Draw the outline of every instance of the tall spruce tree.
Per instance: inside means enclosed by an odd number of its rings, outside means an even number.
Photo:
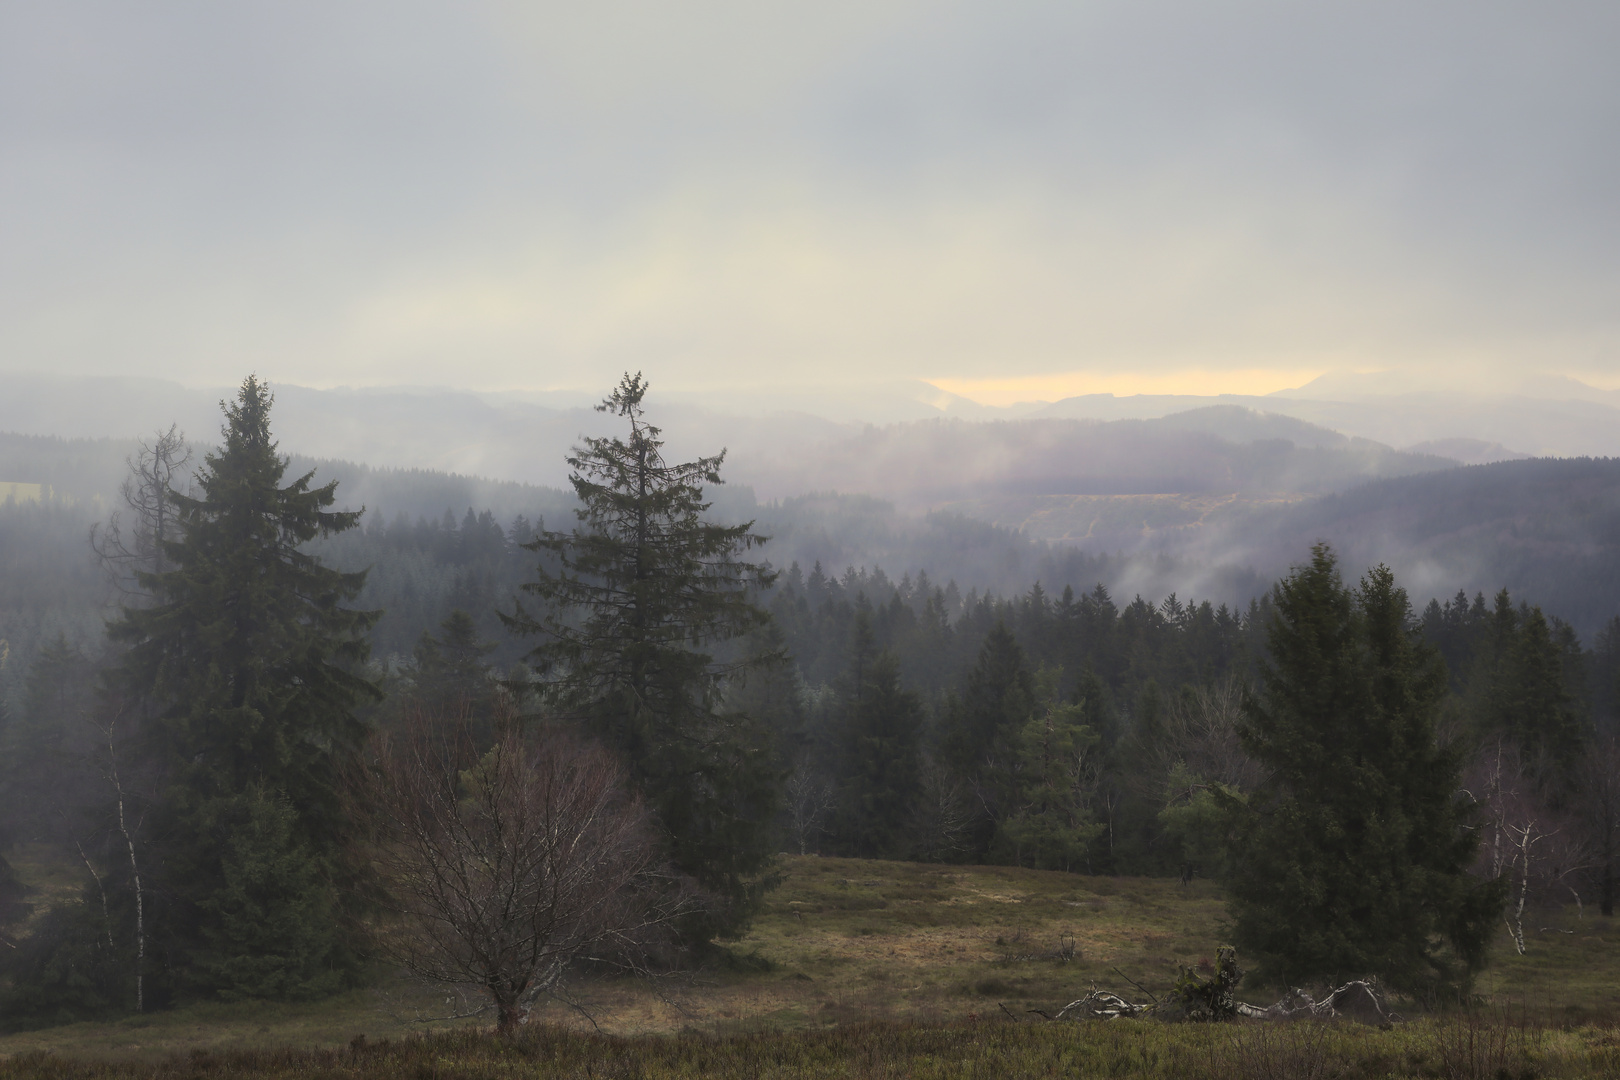
[[[1259,694],[1246,702],[1241,740],[1270,774],[1239,811],[1227,884],[1237,943],[1258,960],[1257,974],[1286,983],[1374,974],[1403,990],[1431,993],[1461,987],[1484,960],[1488,930],[1502,907],[1502,886],[1467,874],[1476,843],[1467,823],[1472,810],[1459,793],[1459,755],[1437,743],[1436,725],[1447,676],[1436,652],[1414,631],[1408,599],[1385,567],[1374,568],[1354,590],[1343,585],[1331,549],[1317,544],[1310,562],[1279,583],[1268,631],[1269,662],[1261,665]]]
[[[1538,607],[1513,608],[1505,589],[1498,597],[1483,720],[1485,737],[1504,737],[1523,752],[1535,777],[1547,793],[1558,793],[1569,785],[1588,733],[1571,686],[1569,675],[1571,646],[1560,642],[1553,625]],[[1578,658],[1579,646],[1572,647]]]
[[[19,839],[17,823],[21,815],[20,795],[13,745],[13,727],[8,707],[0,695],[0,943],[14,945],[4,934],[4,928],[26,916],[31,909],[22,899],[31,891],[18,877],[14,868],[5,856]],[[4,670],[9,657],[9,644],[0,638],[0,671]]]
[[[357,963],[339,926],[348,872],[342,857],[345,823],[336,791],[340,773],[364,732],[354,708],[381,693],[355,670],[367,655],[366,633],[380,614],[344,608],[363,587],[365,573],[342,573],[322,565],[303,544],[357,526],[361,512],[332,512],[336,483],[311,488],[313,472],[282,485],[287,460],[279,455],[270,430],[271,393],[251,375],[225,410],[222,447],[205,458],[193,497],[171,491],[179,537],[161,542],[168,569],[136,575],[151,599],[109,624],[109,636],[128,648],[112,681],[114,690],[144,705],[143,753],[162,779],[151,809],[153,896],[165,898],[152,927],[170,988],[239,997],[307,998],[337,988]]]
[[[1032,675],[1026,667],[1023,651],[1004,621],[998,620],[985,637],[974,667],[967,677],[961,694],[947,704],[942,743],[944,758],[975,794],[975,802],[984,810],[967,838],[968,858],[982,860],[989,855],[1000,817],[1012,812],[1012,790],[1017,736],[1036,710],[1036,689]]]
[[[657,814],[676,866],[724,901],[693,934],[733,931],[747,920],[765,884],[774,844],[773,821],[781,798],[782,774],[772,735],[758,719],[725,706],[727,686],[782,656],[746,648],[770,618],[750,594],[774,581],[774,571],[738,557],[764,541],[749,522],[728,526],[708,520],[704,486],[719,484],[724,453],[683,463],[665,462],[660,430],[643,419],[646,382],[629,374],[597,409],[627,421],[627,437],[588,437],[568,458],[579,524],[570,532],[544,531],[526,548],[548,556],[523,590],[543,603],[533,613],[521,604],[502,618],[513,632],[542,638],[530,654],[544,699],[561,716],[577,720],[625,758],[635,784]]]
[[[1085,866],[1089,849],[1104,827],[1092,817],[1090,804],[1099,777],[1101,758],[1098,733],[1084,722],[1088,711],[1086,702],[1062,702],[1057,695],[1058,670],[1044,667],[1037,675],[1040,707],[1020,729],[1013,740],[1013,772],[1008,811],[999,822],[998,846],[1003,854],[1011,852],[1013,864],[1068,871]]]
[[[848,854],[876,858],[905,858],[909,853],[909,828],[920,790],[920,740],[924,716],[919,698],[900,686],[898,663],[890,651],[876,649],[868,614],[859,612],[852,634],[851,663],[846,677],[838,735],[839,804],[836,831]]]
[[[440,636],[435,638],[424,629],[413,651],[415,692],[423,707],[446,716],[464,708],[475,716],[485,713],[496,687],[490,682],[491,664],[485,657],[497,647],[495,643],[481,640],[472,617],[463,609],[455,609],[439,624]]]

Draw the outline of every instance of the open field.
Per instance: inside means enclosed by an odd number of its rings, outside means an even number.
[[[1057,1007],[1095,985],[1132,992],[1123,974],[1155,992],[1168,986],[1180,968],[1210,957],[1222,937],[1223,904],[1214,884],[1157,879],[1099,878],[998,867],[964,867],[793,857],[783,859],[784,879],[749,935],[731,946],[732,961],[654,987],[628,981],[581,981],[572,992],[606,1037],[683,1036],[688,1040],[601,1044],[660,1046],[673,1063],[701,1036],[750,1055],[789,1033],[893,1030],[923,1046],[930,1038],[968,1040],[950,1051],[970,1060],[979,1039],[1037,1008]],[[173,1053],[248,1051],[292,1046],[343,1050],[358,1036],[394,1042],[451,1024],[409,1024],[403,1015],[440,1010],[443,1000],[386,981],[382,987],[311,1005],[213,1004],[101,1023],[83,1023],[0,1037],[0,1052],[15,1061],[32,1052],[155,1062]],[[1516,956],[1502,931],[1493,964],[1478,987],[1490,1005],[1553,1029],[1541,1039],[1601,1041],[1620,1012],[1620,927],[1588,910],[1582,919],[1573,908],[1534,916],[1527,956]],[[592,1023],[580,1013],[553,1002],[535,1018],[584,1038]],[[1037,1059],[1057,1067],[1061,1043],[1038,1031],[1074,1029],[1020,1024]],[[1176,1054],[1194,1053],[1193,1035],[1174,1035]],[[1162,1026],[1130,1023],[1119,1030],[1162,1030]],[[1264,990],[1253,990],[1251,1000],[1269,1000]],[[1586,1029],[1578,1038],[1559,1029]],[[677,1070],[646,1075],[688,1075]]]

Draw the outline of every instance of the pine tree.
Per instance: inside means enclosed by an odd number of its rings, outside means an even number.
[[[1524,752],[1539,782],[1552,791],[1567,786],[1588,733],[1570,688],[1566,658],[1568,647],[1560,645],[1553,626],[1538,607],[1512,609],[1505,590],[1498,598],[1497,628],[1484,722],[1486,735],[1504,737]]]
[[[1056,701],[1054,678],[1041,708],[1020,728],[1013,746],[1016,771],[1009,812],[999,823],[1002,845],[1011,849],[1014,865],[1070,871],[1084,865],[1091,845],[1103,828],[1091,818],[1090,803],[1099,770],[1098,733],[1084,723],[1086,704]]]
[[[31,890],[20,879],[5,855],[19,839],[17,825],[21,810],[18,772],[15,763],[12,723],[4,698],[0,695],[0,928],[21,920],[32,910],[24,899]],[[0,638],[0,671],[4,668],[9,652],[8,644]],[[13,944],[0,930],[0,943]]]
[[[206,457],[193,497],[171,492],[180,537],[161,544],[169,569],[137,575],[151,600],[109,624],[109,636],[128,648],[111,684],[147,709],[142,744],[148,763],[165,777],[153,808],[156,894],[170,901],[154,919],[176,983],[238,996],[302,997],[330,988],[333,971],[349,975],[355,963],[335,925],[347,872],[341,855],[346,821],[337,798],[338,776],[364,732],[354,707],[380,693],[354,670],[366,657],[366,634],[379,614],[345,609],[364,584],[365,573],[339,573],[301,549],[306,542],[357,526],[361,512],[332,512],[336,482],[312,489],[310,472],[281,487],[286,465],[271,437],[269,389],[250,376],[226,411],[222,448]],[[280,950],[238,932],[248,865],[285,867],[294,853],[303,870],[255,896],[253,917],[280,926],[296,920],[318,946]],[[259,803],[292,809],[289,821],[272,823]]]
[[[324,862],[302,836],[297,810],[285,796],[254,786],[237,797],[218,801],[210,809],[218,816],[216,826],[225,838],[220,857],[221,886],[198,904],[208,917],[202,926],[203,945],[195,955],[201,981],[215,988],[222,999],[265,998],[285,1000],[308,1000],[341,990],[347,973],[328,961],[340,951],[336,915],[337,898],[321,879]]]
[[[34,841],[58,836],[68,823],[55,808],[75,801],[72,796],[82,796],[84,743],[94,705],[94,663],[76,646],[60,633],[55,640],[44,645],[28,671],[22,710],[0,733],[0,814],[9,820],[10,827]]]
[[[1011,774],[1016,736],[1033,714],[1036,706],[1034,683],[1017,640],[1002,620],[997,621],[986,637],[961,694],[948,705],[942,749],[947,763],[971,786],[988,815],[978,821],[969,842],[969,858],[983,858],[988,852],[995,833],[996,819],[1011,811]]]
[[[489,678],[491,666],[485,657],[496,648],[495,643],[480,640],[473,618],[465,610],[455,609],[440,624],[440,636],[436,638],[424,630],[414,650],[416,692],[423,706],[433,712],[444,713],[464,708],[474,713],[484,712],[493,688]]]
[[[628,421],[628,437],[590,437],[568,457],[579,522],[571,532],[543,531],[526,549],[548,556],[524,591],[545,605],[533,613],[521,604],[502,620],[516,633],[542,637],[528,657],[536,665],[540,692],[553,710],[582,724],[625,758],[635,784],[658,817],[675,864],[726,903],[707,930],[737,928],[747,919],[764,885],[774,846],[773,822],[781,796],[782,775],[771,733],[755,718],[725,708],[727,686],[781,657],[743,647],[771,616],[755,604],[751,591],[770,585],[775,572],[737,556],[764,542],[749,522],[727,526],[707,520],[703,486],[719,484],[724,453],[674,465],[663,460],[660,429],[644,421],[642,401],[648,387],[639,374],[626,377],[598,409]]]
[[[1355,590],[1343,585],[1331,549],[1318,544],[1309,563],[1278,584],[1268,632],[1270,662],[1261,666],[1259,695],[1247,702],[1241,736],[1246,748],[1270,773],[1240,812],[1227,881],[1237,943],[1257,959],[1261,976],[1286,983],[1374,974],[1398,988],[1423,992],[1461,986],[1483,961],[1489,927],[1502,908],[1501,886],[1468,876],[1476,841],[1468,826],[1469,806],[1459,798],[1459,755],[1437,744],[1436,724],[1447,678],[1437,653],[1414,631],[1407,597],[1383,566],[1370,572]]]
[[[875,648],[869,617],[863,612],[858,616],[853,631],[851,666],[844,695],[838,774],[841,779],[837,833],[851,855],[876,858],[904,858],[909,852],[907,830],[919,791],[920,741],[923,707],[915,694],[901,688],[897,661],[891,652]]]

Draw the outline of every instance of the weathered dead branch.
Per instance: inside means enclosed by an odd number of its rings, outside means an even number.
[[[1374,977],[1352,980],[1314,995],[1299,987],[1271,1006],[1262,1007],[1238,1000],[1234,993],[1243,973],[1237,965],[1235,949],[1225,945],[1218,950],[1215,971],[1207,978],[1185,968],[1172,991],[1162,999],[1151,995],[1137,983],[1118,973],[1152,1001],[1136,1003],[1113,991],[1096,988],[1050,1015],[1039,1010],[1030,1010],[1050,1020],[1081,1019],[1113,1020],[1123,1017],[1139,1017],[1171,1022],[1222,1022],[1239,1020],[1350,1019],[1389,1024],[1401,1018],[1389,1009],[1382,989]]]

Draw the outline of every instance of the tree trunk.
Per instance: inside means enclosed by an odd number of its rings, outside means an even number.
[[[497,1013],[497,1035],[504,1037],[514,1037],[518,1027],[523,1021],[523,1012],[514,996],[493,992]]]
[[[116,796],[117,817],[119,830],[126,842],[132,873],[135,907],[135,929],[137,950],[135,964],[136,1013],[144,1013],[144,975],[145,953],[144,894],[137,858],[136,848],[125,817],[125,799],[116,765],[115,720],[106,728],[109,754],[110,777]]]

